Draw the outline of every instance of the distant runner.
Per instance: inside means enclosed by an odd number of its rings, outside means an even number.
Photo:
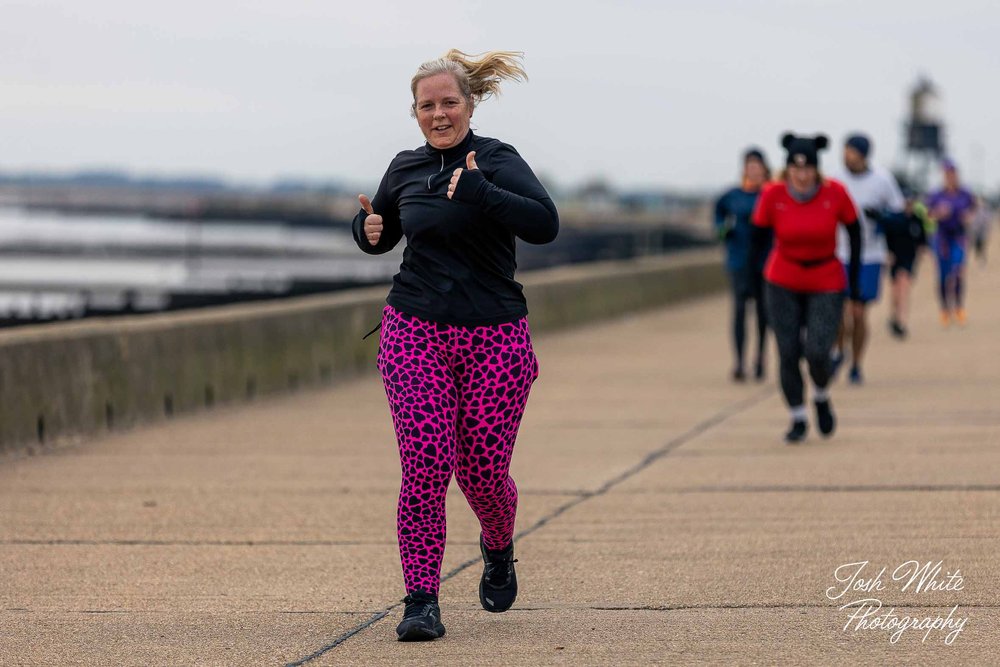
[[[972,231],[975,253],[979,261],[980,265],[985,265],[987,260],[987,248],[992,225],[994,221],[995,211],[983,197],[977,197],[976,212],[972,221]]]
[[[860,298],[847,303],[833,356],[834,374],[845,356],[845,340],[849,335],[851,342],[851,368],[849,378],[852,384],[863,384],[862,363],[868,340],[868,306],[878,300],[883,266],[887,256],[885,240],[877,223],[865,215],[865,211],[882,211],[891,215],[901,214],[906,203],[895,179],[889,172],[870,163],[871,141],[863,134],[854,134],[846,139],[843,154],[844,170],[838,175],[861,213],[860,224],[863,239],[860,275]],[[838,233],[837,255],[847,271],[850,252],[848,233],[842,228]]]
[[[770,172],[764,155],[759,149],[751,148],[745,152],[743,159],[743,172],[740,186],[731,188],[718,199],[715,208],[714,224],[717,234],[725,243],[727,253],[726,266],[730,279],[733,300],[732,329],[735,360],[732,379],[737,382],[745,381],[744,353],[746,345],[746,321],[747,301],[754,300],[757,335],[754,362],[754,376],[758,381],[763,379],[765,374],[764,361],[767,325],[762,288],[763,283],[762,272],[766,253],[761,254],[758,262],[750,262],[751,216],[762,187],[770,178]],[[769,241],[765,250],[771,250]]]
[[[967,243],[967,230],[976,210],[975,196],[960,185],[957,167],[953,161],[945,160],[942,164],[944,175],[944,187],[930,196],[927,201],[930,214],[937,222],[937,230],[932,244],[938,262],[939,274],[939,295],[941,307],[941,324],[947,328],[953,321],[965,326],[967,315],[963,300]]]
[[[868,209],[865,213],[868,218],[876,221],[883,232],[888,250],[891,254],[891,310],[888,324],[891,334],[902,341],[908,334],[908,326],[910,295],[918,254],[921,248],[927,245],[927,239],[933,228],[926,206],[914,196],[908,196],[903,214],[895,214],[889,211]]]

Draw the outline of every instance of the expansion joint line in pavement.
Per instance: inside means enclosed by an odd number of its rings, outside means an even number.
[[[676,449],[729,419],[755,406],[774,395],[772,387],[759,391],[750,397],[726,406],[716,413],[649,453],[638,462],[624,471],[602,483],[597,489],[580,495],[559,506],[527,528],[516,534],[513,538],[515,542],[537,531],[552,521],[575,507],[592,499],[603,495],[616,486],[636,475]],[[322,656],[389,615],[393,610],[402,605],[402,601],[398,601],[378,611],[365,621],[349,630],[314,652],[298,660],[286,664],[286,667],[300,667]],[[477,556],[462,563],[443,576],[441,582],[447,581],[472,566],[482,562],[481,557]]]

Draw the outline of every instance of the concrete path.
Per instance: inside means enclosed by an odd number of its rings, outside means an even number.
[[[209,412],[38,457],[0,461],[0,665],[555,664],[1000,664],[1000,328],[1000,265],[970,268],[969,326],[943,331],[937,321],[930,262],[917,285],[912,337],[902,344],[887,337],[884,306],[875,310],[866,386],[835,385],[832,396],[842,425],[835,438],[791,447],[780,442],[787,418],[775,385],[773,365],[766,385],[728,383],[727,301],[723,296],[537,340],[543,375],[535,385],[515,457],[514,474],[521,491],[517,553],[521,596],[511,612],[493,616],[478,608],[478,529],[458,490],[452,490],[442,611],[449,635],[428,645],[397,644],[394,635],[402,593],[393,522],[399,470],[385,398],[376,375],[322,392]],[[889,630],[858,628],[841,604],[876,597],[896,620],[952,617],[949,629],[908,629],[893,643]],[[915,590],[892,578],[897,567],[910,560],[943,564],[934,581],[953,590]],[[882,583],[830,600],[845,585],[834,578],[839,565],[866,562],[861,576]]]

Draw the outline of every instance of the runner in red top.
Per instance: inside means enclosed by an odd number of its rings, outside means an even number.
[[[784,179],[767,187],[761,195],[754,213],[754,247],[759,249],[766,240],[766,229],[773,228],[774,245],[765,268],[765,300],[770,325],[774,331],[779,350],[781,387],[792,416],[792,424],[785,441],[793,443],[803,440],[807,430],[803,380],[800,365],[802,358],[806,359],[814,388],[813,394],[819,430],[826,437],[835,430],[835,420],[827,389],[830,378],[830,352],[838,330],[843,307],[845,278],[842,266],[835,254],[837,225],[845,224],[851,241],[850,282],[852,300],[858,300],[861,238],[856,207],[844,187],[836,181],[823,178],[818,169],[818,151],[827,147],[828,139],[822,135],[811,138],[786,134],[781,141],[788,153]]]
[[[800,202],[793,198],[787,182],[780,182],[769,185],[762,195],[753,220],[755,225],[774,228],[775,243],[765,268],[765,278],[772,283],[791,290],[802,292],[831,292],[846,288],[846,279],[842,266],[836,260],[836,229],[839,223],[854,224],[857,220],[856,209],[845,188],[837,181],[826,179],[820,183],[818,192],[811,200]]]

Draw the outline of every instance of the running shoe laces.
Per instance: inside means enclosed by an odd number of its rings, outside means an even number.
[[[403,600],[406,604],[402,620],[396,629],[398,641],[428,641],[444,636],[445,628],[441,621],[440,609],[435,595],[422,591],[417,591],[407,595]]]
[[[435,614],[437,603],[437,599],[432,595],[418,590],[417,592],[409,594],[402,600],[406,604],[403,616],[403,620]]]
[[[489,612],[498,613],[508,610],[516,599],[518,588],[516,573],[514,566],[517,560],[513,558],[513,544],[502,550],[487,550],[481,536],[480,545],[484,562],[484,569],[479,588],[480,601],[484,609]]]
[[[513,551],[509,550],[499,557],[493,555],[497,552],[490,553],[485,563],[485,568],[484,577],[487,583],[492,587],[501,588],[507,586],[510,582],[513,571],[513,564],[519,561],[510,557]]]

